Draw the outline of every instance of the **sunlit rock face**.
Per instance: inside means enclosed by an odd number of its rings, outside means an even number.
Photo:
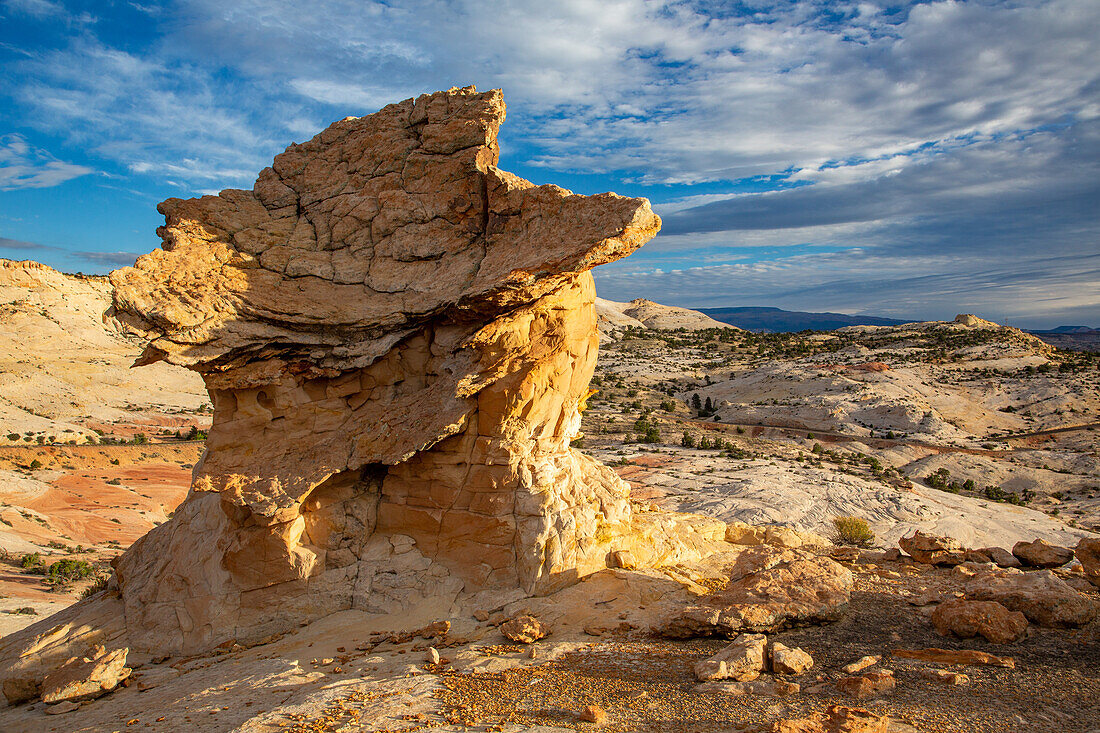
[[[582,197],[552,185],[536,186],[498,168],[497,132],[506,115],[501,93],[464,88],[409,99],[368,116],[338,121],[307,143],[291,146],[260,173],[252,191],[227,190],[216,196],[163,202],[163,248],[112,274],[115,316],[149,334],[144,363],[165,359],[201,373],[216,407],[205,459],[196,469],[191,494],[172,519],[137,542],[116,565],[131,644],[174,651],[199,650],[226,641],[258,638],[330,612],[350,608],[389,610],[431,593],[514,587],[529,593],[545,592],[607,565],[608,554],[634,542],[627,488],[609,469],[572,450],[599,345],[590,268],[626,256],[654,236],[661,223],[646,201],[609,194]]]

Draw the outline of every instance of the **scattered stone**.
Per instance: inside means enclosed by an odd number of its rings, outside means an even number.
[[[883,552],[882,560],[888,562],[898,562],[902,557],[902,553],[900,549],[895,547],[896,548],[889,548]]]
[[[936,591],[926,590],[907,597],[907,602],[911,605],[918,607],[922,607],[939,603],[943,600],[943,594]]]
[[[838,690],[843,693],[859,700],[872,698],[895,689],[896,683],[893,672],[889,670],[882,670],[861,675],[842,678],[835,683]]]
[[[529,644],[546,637],[551,631],[535,618],[529,615],[522,615],[509,620],[500,626],[501,633],[510,640],[522,643]]]
[[[449,632],[451,625],[450,621],[445,620],[441,620],[432,623],[415,631],[415,635],[426,639],[440,636],[444,636]]]
[[[953,634],[962,638],[969,638],[980,635],[992,643],[1003,644],[1015,642],[1027,635],[1028,619],[1024,614],[1018,611],[1010,611],[999,603],[992,601],[974,601],[962,599],[955,599],[940,604],[932,614],[931,620],[938,633],[945,635]]]
[[[51,715],[63,714],[77,710],[80,706],[79,703],[70,701],[64,701],[45,708],[45,713]]]
[[[812,667],[814,662],[810,654],[799,648],[791,648],[779,642],[772,642],[768,647],[768,653],[771,671],[776,674],[793,675],[800,675]]]
[[[697,679],[703,681],[732,679],[738,681],[750,681],[756,679],[765,668],[765,653],[768,639],[762,634],[741,634],[730,644],[717,654],[694,665],[694,672]]]
[[[480,622],[485,622],[489,620],[490,616],[489,611],[482,609],[477,609],[473,614],[475,619]]]
[[[1093,586],[1100,587],[1100,538],[1094,537],[1086,537],[1081,539],[1075,549],[1075,553],[1083,568],[1086,577]]]
[[[864,709],[833,705],[825,713],[817,712],[805,718],[779,721],[773,723],[769,733],[888,733],[890,722],[889,717],[876,715]]]
[[[842,546],[833,548],[829,552],[829,557],[837,562],[850,563],[855,563],[860,557],[860,549],[853,547]]]
[[[65,701],[79,701],[96,698],[116,688],[132,671],[124,665],[129,652],[128,648],[117,649],[109,652],[102,646],[97,646],[90,656],[81,658],[73,657],[55,671],[45,676],[41,689],[42,700],[47,703],[55,703]]]
[[[587,705],[581,712],[579,716],[581,721],[592,723],[598,726],[602,726],[608,722],[609,717],[606,711],[597,705]]]
[[[985,548],[980,548],[976,551],[989,558],[991,562],[1001,567],[1006,567],[1017,568],[1021,566],[1020,561],[1012,553],[1005,549],[1000,547],[987,547]]]
[[[677,612],[658,629],[659,633],[672,638],[718,635],[732,637],[743,631],[756,632],[770,632],[790,626],[838,620],[843,613],[850,599],[853,577],[851,571],[829,558],[815,556],[800,550],[783,550],[774,566],[747,574],[731,582],[724,588]],[[731,573],[731,579],[737,576],[736,567]]]
[[[947,685],[962,685],[970,683],[967,675],[940,669],[933,669],[931,670],[921,670],[920,675],[924,678]]]
[[[1084,625],[1097,616],[1097,602],[1076,590],[1049,570],[1030,572],[995,568],[978,575],[968,581],[964,588],[968,599],[975,600],[996,601],[1009,610],[1022,612],[1029,620],[1042,626],[1053,627],[1075,627]]]
[[[861,658],[843,667],[841,670],[847,674],[852,675],[878,663],[882,658],[878,655],[873,656],[869,655]]]
[[[437,649],[433,647],[429,647],[426,653],[426,660],[428,664],[435,665],[439,665],[441,657]]]
[[[1015,660],[1010,657],[1001,657],[977,650],[949,650],[937,648],[929,648],[917,650],[896,649],[890,652],[894,657],[924,661],[941,664],[972,666],[996,666],[1015,669]]]
[[[926,564],[953,566],[965,561],[966,557],[965,551],[958,542],[950,538],[927,534],[917,529],[912,536],[899,539],[899,546],[916,560]]]
[[[1073,559],[1074,550],[1050,544],[1041,539],[1037,539],[1032,542],[1018,542],[1013,546],[1012,554],[1025,565],[1038,568],[1052,568],[1064,565]]]

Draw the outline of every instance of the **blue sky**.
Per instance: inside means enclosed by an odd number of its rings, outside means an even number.
[[[950,318],[963,311],[1030,328],[1072,324],[1100,326],[1100,2],[1093,0],[928,3],[587,0],[482,2],[471,0],[135,1],[0,0],[0,256],[41,260],[68,271],[106,272],[159,245],[157,201],[251,185],[256,173],[289,143],[309,138],[337,118],[369,113],[392,101],[456,85],[503,88],[510,113],[501,137],[503,167],[539,183],[554,182],[585,194],[605,190],[649,197],[666,222],[663,232],[637,254],[596,271],[599,294],[618,301],[639,297],[690,307],[761,305],[914,318]]]

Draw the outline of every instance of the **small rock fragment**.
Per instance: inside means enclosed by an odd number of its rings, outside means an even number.
[[[949,685],[961,685],[970,683],[967,675],[940,669],[934,669],[932,670],[921,670],[920,675],[925,678],[934,681]]]
[[[520,615],[504,623],[499,627],[503,635],[513,641],[529,644],[545,637],[550,633],[548,628],[531,615]]]
[[[637,568],[637,562],[633,554],[627,550],[618,550],[612,552],[610,558],[609,567],[624,569],[633,569]]]
[[[437,649],[433,647],[429,647],[426,653],[426,660],[429,664],[434,665],[438,665],[440,662],[440,655]]]
[[[597,705],[587,705],[581,712],[579,716],[580,720],[592,723],[599,726],[608,723],[608,716],[607,712]]]
[[[842,670],[847,674],[852,675],[878,663],[882,659],[877,654],[873,656],[869,655],[861,658],[843,667]]]
[[[868,699],[892,690],[896,687],[896,683],[893,672],[889,670],[876,671],[861,675],[842,678],[836,682],[837,689],[843,693],[860,700]]]

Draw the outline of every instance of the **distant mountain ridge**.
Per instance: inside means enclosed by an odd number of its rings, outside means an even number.
[[[789,311],[774,307],[733,307],[729,308],[701,308],[696,310],[716,320],[747,330],[761,332],[795,332],[805,330],[833,330],[847,326],[867,325],[884,326],[899,325],[910,321],[881,317],[822,312]]]

